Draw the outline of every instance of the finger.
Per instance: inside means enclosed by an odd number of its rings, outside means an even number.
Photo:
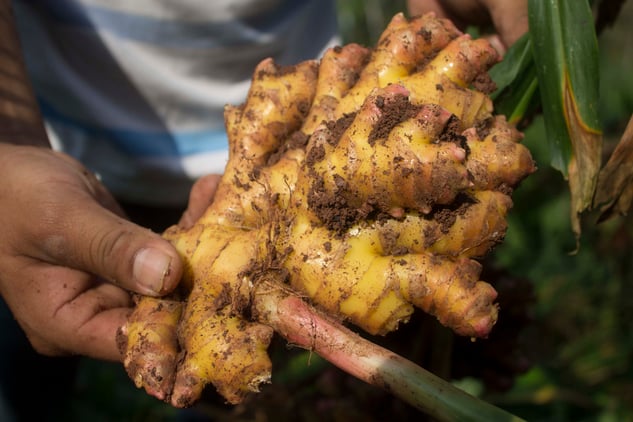
[[[407,0],[407,8],[409,12],[412,16],[416,16],[431,12],[435,13],[439,17],[443,18],[446,17],[446,13],[442,5],[439,0]]]
[[[129,308],[114,308],[97,314],[83,325],[76,333],[77,343],[75,343],[74,352],[83,356],[87,356],[96,359],[122,362],[123,358],[117,344],[117,332],[125,323],[132,310]]]
[[[125,322],[132,309],[127,308],[115,308],[103,312],[97,315],[83,326],[77,331],[70,334],[72,339],[63,345],[59,345],[52,343],[46,338],[39,333],[32,333],[28,335],[29,340],[33,348],[39,353],[46,356],[60,356],[75,355],[86,356],[95,359],[122,362],[122,356],[116,344],[116,334],[118,330]]]
[[[507,50],[507,47],[501,39],[501,37],[497,34],[492,34],[482,37],[487,40],[490,44],[498,53],[500,58],[503,58]]]
[[[72,353],[99,359],[118,361],[122,361],[122,356],[116,343],[117,332],[125,323],[132,310],[132,302],[129,294],[116,286],[106,283],[101,283],[84,291],[73,299],[65,303],[55,312],[54,321],[58,327],[62,327],[71,332],[71,336],[63,346]]]
[[[522,36],[528,29],[528,10],[527,1],[523,0],[500,1],[490,0],[482,0],[482,3],[488,8],[494,25],[504,46],[508,48]]]
[[[85,193],[78,193],[75,197],[75,203],[70,206],[60,203],[55,205],[56,209],[50,210],[48,220],[54,217],[55,221],[47,221],[46,217],[42,219],[40,227],[35,229],[39,241],[37,246],[41,254],[40,259],[52,263],[82,270],[95,275],[129,290],[148,295],[161,295],[170,291],[177,285],[182,273],[182,264],[178,254],[171,244],[157,234],[121,218],[102,206]]]
[[[117,332],[125,323],[132,310],[130,296],[124,290],[107,283],[103,283],[93,288],[86,290],[76,297],[59,308],[55,314],[55,323],[60,327],[65,327],[72,330],[72,336],[64,346],[67,349],[73,353],[100,359],[116,361],[122,361],[122,356],[116,343]]]
[[[450,2],[439,0],[407,0],[407,7],[408,11],[411,16],[419,16],[428,13],[432,13],[439,18],[449,19],[458,27],[462,28],[464,23],[451,9]]]
[[[190,228],[202,215],[207,208],[213,201],[214,196],[221,178],[221,176],[217,174],[210,174],[199,179],[193,186],[190,193],[188,206],[181,218],[178,225],[184,229]]]
[[[469,24],[480,25],[484,24],[489,21],[489,16],[486,9],[482,5],[480,0],[408,0],[408,10],[412,16],[420,15],[425,13],[432,12],[438,17],[449,19],[462,30]]]
[[[93,358],[120,361],[121,356],[116,343],[116,331],[125,323],[133,305],[130,294],[117,286],[97,280],[91,275],[75,270],[38,263],[29,259],[30,263],[21,266],[19,272],[12,275],[13,279],[21,281],[15,289],[10,290],[7,299],[16,318],[20,323],[35,350],[44,355],[57,356],[72,354],[85,355]]]

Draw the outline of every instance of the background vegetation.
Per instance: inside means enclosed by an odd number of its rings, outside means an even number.
[[[479,378],[466,378],[455,381],[464,389],[531,421],[618,421],[633,420],[633,219],[628,216],[597,225],[595,215],[589,214],[583,217],[583,233],[578,253],[570,254],[576,247],[569,221],[569,197],[567,184],[560,174],[549,166],[549,155],[542,119],[536,118],[526,129],[525,144],[532,150],[540,170],[523,183],[514,196],[515,204],[506,241],[495,252],[493,261],[515,276],[529,279],[532,284],[536,300],[530,309],[532,321],[521,333],[521,349],[531,363],[531,369],[516,378],[512,388],[503,392],[488,392]],[[271,413],[241,410],[229,413],[213,398],[192,411],[178,412],[135,390],[119,366],[90,361],[82,361],[72,400],[65,413],[68,420],[180,420],[267,420]],[[251,404],[256,409],[270,407],[271,403],[295,411],[296,420],[318,420],[317,409],[334,408],[344,402],[349,406],[332,413],[353,421],[354,405],[371,406],[374,393],[351,380],[344,378],[317,357],[298,352],[276,370],[274,382],[287,387]],[[607,146],[615,146],[633,110],[633,2],[626,2],[616,23],[600,35],[601,115]],[[404,1],[359,0],[355,1],[339,1],[340,19],[344,43],[352,41],[372,45],[393,14],[404,9]],[[407,412],[397,406],[389,408],[395,421]],[[354,396],[365,400],[347,400],[351,389],[355,389]],[[296,407],[297,403],[309,403],[306,408]]]

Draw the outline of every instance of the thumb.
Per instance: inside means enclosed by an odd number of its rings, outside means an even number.
[[[142,294],[155,296],[164,294],[172,290],[178,283],[182,274],[182,263],[178,253],[170,243],[155,233],[120,217],[90,198],[86,198],[70,208],[65,208],[64,212],[56,214],[55,231],[41,236],[40,249],[44,251],[44,259],[53,263],[91,273],[119,286]]]

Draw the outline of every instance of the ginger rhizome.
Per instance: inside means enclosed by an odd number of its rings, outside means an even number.
[[[341,322],[350,324],[373,334],[386,334],[408,320],[416,307],[437,317],[440,322],[463,336],[486,337],[497,319],[496,291],[479,277],[482,266],[475,259],[483,257],[504,237],[513,188],[535,168],[528,150],[519,143],[523,136],[502,117],[494,114],[487,87],[490,83],[486,71],[499,60],[495,51],[485,40],[474,40],[458,31],[450,22],[429,14],[410,20],[396,14],[373,50],[354,44],[328,50],[321,59],[303,62],[291,67],[280,67],[267,58],[256,67],[247,101],[241,106],[226,106],[225,119],[230,148],[229,160],[212,205],[192,228],[185,230],[175,226],[164,233],[182,255],[186,269],[180,291],[164,299],[140,298],[135,311],[122,331],[126,370],[138,386],[178,407],[193,404],[209,382],[230,402],[236,404],[270,378],[271,364],[266,350],[274,332],[280,325],[271,319],[270,298],[282,291],[291,293]],[[305,324],[306,333],[291,333],[301,339],[317,328]],[[277,312],[275,321],[285,318]]]

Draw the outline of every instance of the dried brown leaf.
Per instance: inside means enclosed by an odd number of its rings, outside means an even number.
[[[580,217],[581,213],[591,207],[596,187],[601,164],[602,134],[586,125],[579,113],[569,81],[567,81],[564,91],[564,110],[567,121],[570,138],[572,145],[572,156],[568,166],[568,176],[571,195],[571,226],[578,239],[581,232]]]
[[[618,215],[626,215],[630,208],[633,197],[633,115],[632,115],[622,137],[604,168],[600,171],[594,201],[594,207],[600,210],[600,221],[604,221]]]

